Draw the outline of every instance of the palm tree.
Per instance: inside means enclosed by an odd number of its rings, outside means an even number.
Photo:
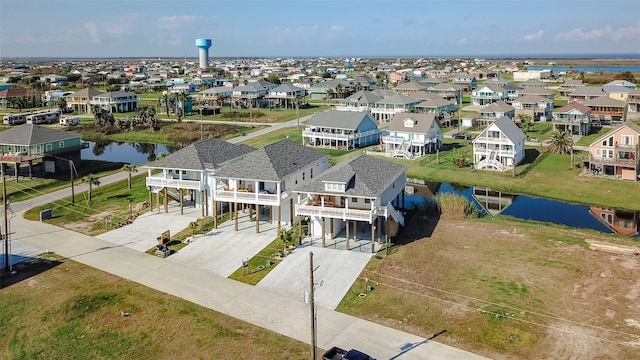
[[[301,104],[302,104],[304,100],[304,95],[303,97],[300,93],[296,93],[293,99],[293,102],[296,108],[296,112],[297,128],[298,132],[299,130],[300,125],[299,116],[299,108]]]
[[[169,106],[171,95],[166,91],[165,90],[162,94],[161,98],[160,96],[160,101],[164,104],[167,117],[168,115],[169,117]]]
[[[92,174],[88,174],[81,179],[82,183],[87,183],[89,186],[88,196],[89,195],[88,201],[91,202],[92,198],[92,190],[93,186],[98,186],[100,185],[100,181],[98,177],[96,175]]]
[[[57,105],[59,109],[63,112],[66,110],[67,106],[67,102],[66,98],[62,97],[60,97],[57,102]]]
[[[189,99],[189,95],[184,91],[182,91],[176,94],[176,101],[180,103],[181,110],[180,114],[176,120],[181,121],[182,116],[186,115],[185,114],[185,102]]]
[[[572,153],[573,147],[573,139],[570,133],[566,132],[554,131],[548,139],[549,145],[550,143],[549,150],[550,152],[556,154],[568,154]]]
[[[335,86],[336,96],[338,99],[341,99],[344,91],[344,87],[342,85],[339,84]]]
[[[94,126],[98,127],[102,125],[104,118],[104,110],[100,105],[94,104],[95,105],[91,105],[91,111],[94,116]]]
[[[136,165],[132,164],[125,164],[121,169],[127,172],[128,172],[128,189],[131,189],[132,187],[132,173],[137,172],[138,170]]]
[[[521,129],[526,133],[526,132],[530,131],[533,126],[533,121],[531,115],[527,114],[519,114],[517,117],[520,122],[518,124]]]

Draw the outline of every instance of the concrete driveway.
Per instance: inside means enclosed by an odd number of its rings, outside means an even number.
[[[179,205],[176,201],[169,204],[169,212],[165,213],[162,207],[159,213],[158,210],[148,212],[136,218],[133,223],[121,227],[96,236],[99,239],[107,241],[111,243],[126,247],[139,251],[144,252],[154,247],[157,243],[157,239],[165,230],[170,230],[171,234],[175,234],[189,227],[190,223],[198,219],[201,215],[201,209],[192,207],[183,207],[184,215],[181,215]]]

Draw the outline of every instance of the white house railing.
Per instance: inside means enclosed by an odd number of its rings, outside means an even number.
[[[239,202],[262,205],[269,205],[280,206],[280,196],[277,194],[273,194],[257,192],[248,192],[228,190],[221,190],[217,189],[215,195],[215,201]]]
[[[184,180],[154,176],[146,177],[146,186],[153,187],[168,187],[182,189],[195,189],[200,191],[204,189],[204,183],[198,180]]]
[[[376,214],[376,210],[372,209],[365,210],[363,209],[352,209],[306,205],[295,204],[295,210],[296,214],[302,216],[314,216],[336,218],[346,220],[354,220],[372,222],[374,217]]]

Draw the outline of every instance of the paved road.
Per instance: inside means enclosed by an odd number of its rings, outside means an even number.
[[[293,298],[261,288],[244,284],[204,271],[198,271],[187,264],[169,261],[145,254],[130,248],[43,223],[25,220],[23,216],[26,209],[71,195],[69,189],[63,189],[47,195],[10,205],[16,216],[11,220],[12,240],[41,249],[47,249],[67,258],[176,296],[239,319],[310,344],[310,309],[303,301],[303,296]],[[482,359],[483,357],[407,333],[327,309],[318,306],[317,317],[318,346],[325,349],[335,346],[362,349],[378,359]],[[101,178],[101,184],[127,179],[127,173],[121,172]],[[75,187],[78,193],[86,190],[86,185],[79,185]],[[281,127],[291,126],[290,121]]]

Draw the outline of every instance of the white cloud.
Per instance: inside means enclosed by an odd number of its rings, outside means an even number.
[[[343,27],[339,25],[333,25],[330,27],[330,31],[338,32],[343,30]]]
[[[459,39],[456,41],[456,44],[463,44],[461,45],[467,44],[469,43],[469,39],[466,37]]]
[[[172,16],[165,16],[158,18],[157,23],[158,28],[165,30],[173,30],[188,26],[201,20],[202,18],[201,16],[193,15],[177,15]]]
[[[532,41],[541,39],[542,36],[544,32],[542,31],[544,30],[538,30],[537,32],[525,35],[522,39],[525,41]]]
[[[636,26],[621,27],[616,29],[609,24],[602,28],[588,30],[584,30],[581,28],[576,28],[564,33],[558,33],[555,37],[555,41],[584,41],[605,40],[612,41],[635,40],[640,40],[640,24]]]
[[[92,43],[96,43],[96,44],[101,42],[101,38],[97,28],[97,25],[93,22],[88,22],[84,24],[84,28],[89,34],[90,40]]]

